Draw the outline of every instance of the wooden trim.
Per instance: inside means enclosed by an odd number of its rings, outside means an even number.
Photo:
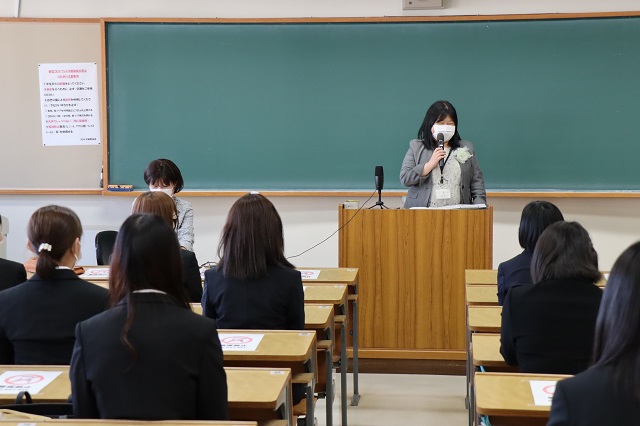
[[[391,23],[416,22],[452,22],[534,20],[583,19],[627,17],[640,16],[640,11],[624,11],[622,12],[599,12],[577,13],[557,13],[523,14],[477,15],[420,16],[396,16],[374,17],[351,17],[291,18],[104,18],[105,22],[176,23],[227,23],[231,24],[248,23],[264,24],[273,23]]]
[[[466,360],[466,354],[465,350],[412,350],[408,349],[404,350],[400,349],[364,349],[360,348],[358,352],[358,357],[364,359],[396,359],[433,360]],[[347,352],[348,358],[353,358],[353,348],[347,348]]]
[[[101,113],[102,131],[101,131],[103,147],[102,170],[102,187],[103,191],[107,190],[109,180],[108,155],[108,122],[107,115],[108,111],[107,104],[107,68],[106,45],[106,25],[104,20],[100,20],[101,36],[102,73],[102,92]]]
[[[640,191],[601,191],[580,191],[576,192],[564,191],[532,191],[528,192],[512,191],[507,191],[503,192],[487,192],[487,199],[492,197],[497,198],[640,198]]]
[[[0,189],[0,195],[102,195],[102,189],[72,189],[68,188],[62,189],[57,189],[53,188],[49,189],[35,189],[18,188],[14,189]]]
[[[99,23],[101,19],[97,18],[27,18],[21,17],[17,18],[11,17],[0,17],[0,22],[32,22],[55,23]]]

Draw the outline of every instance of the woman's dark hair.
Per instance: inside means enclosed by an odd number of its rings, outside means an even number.
[[[36,274],[43,279],[47,279],[51,277],[62,258],[73,245],[76,239],[81,237],[83,232],[80,220],[74,211],[65,207],[54,205],[50,205],[38,209],[34,212],[29,220],[27,230],[30,250],[38,255],[36,266]],[[41,243],[50,246],[50,252],[47,248],[40,249]]]
[[[181,172],[173,161],[166,159],[157,159],[150,162],[144,173],[144,180],[147,185],[152,185],[160,183],[166,186],[173,185],[174,189],[173,188],[174,193],[180,192],[184,186],[184,181]]]
[[[182,308],[191,309],[182,285],[182,263],[176,233],[162,217],[152,214],[134,214],[125,220],[118,233],[111,260],[109,276],[110,300],[113,307],[123,299],[127,300],[127,317],[126,322],[121,332],[121,341],[131,351],[135,361],[136,352],[128,338],[128,333],[134,321],[135,309],[131,296],[134,290],[153,289],[162,291],[173,297]]]
[[[444,120],[447,116],[450,117],[455,124],[456,128],[454,135],[449,142],[449,146],[453,149],[459,148],[461,138],[458,131],[458,119],[456,110],[450,102],[441,100],[432,104],[427,111],[417,135],[418,139],[422,141],[426,149],[433,150],[437,147],[437,142],[433,137],[431,129],[434,124],[439,121]]]
[[[550,225],[556,222],[564,220],[562,213],[554,204],[546,201],[533,201],[526,205],[522,212],[519,228],[519,242],[521,247],[531,252],[533,252],[540,236],[545,229]]]
[[[640,242],[637,242],[624,251],[616,261],[612,269],[604,291],[596,322],[594,345],[594,356],[593,361],[596,366],[609,366],[613,369],[615,381],[623,393],[631,393],[635,395],[636,399],[640,400]]]
[[[229,212],[222,234],[218,249],[219,262],[217,267],[225,277],[240,279],[254,279],[266,276],[268,265],[272,265],[290,268],[295,268],[284,256],[283,228],[281,219],[273,204],[265,197],[259,194],[246,194],[235,202]]]
[[[534,284],[544,280],[564,279],[583,279],[596,284],[603,276],[598,268],[598,258],[588,233],[578,222],[567,222],[561,221],[550,225],[541,235],[534,250],[531,265],[531,273]]]
[[[161,216],[171,227],[175,229],[177,222],[177,207],[172,197],[160,191],[148,191],[139,195],[135,200],[132,207],[132,214],[155,214]]]

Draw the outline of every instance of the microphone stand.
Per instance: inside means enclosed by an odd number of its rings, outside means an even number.
[[[372,209],[378,206],[381,208],[379,209],[388,209],[388,207],[384,205],[384,203],[381,199],[381,193],[382,189],[379,189],[377,190],[378,194],[378,201],[372,206],[368,208],[371,209]]]

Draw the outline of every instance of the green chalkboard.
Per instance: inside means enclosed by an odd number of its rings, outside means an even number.
[[[374,166],[385,166],[385,189],[402,189],[397,176],[410,139],[415,137],[427,107],[437,99],[449,99],[458,110],[462,139],[473,141],[488,190],[638,190],[640,185],[636,164],[640,158],[640,17],[561,20],[404,23],[280,23],[257,24],[108,22],[106,28],[109,181],[144,188],[142,173],[149,160],[161,157],[172,158],[183,171],[187,189],[220,190],[350,190],[373,189]]]

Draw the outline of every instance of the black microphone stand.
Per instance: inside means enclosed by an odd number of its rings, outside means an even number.
[[[382,189],[377,189],[378,195],[378,201],[372,206],[368,208],[371,209],[372,209],[378,206],[382,209],[388,209],[388,207],[384,205],[384,203],[381,199],[381,193]]]

